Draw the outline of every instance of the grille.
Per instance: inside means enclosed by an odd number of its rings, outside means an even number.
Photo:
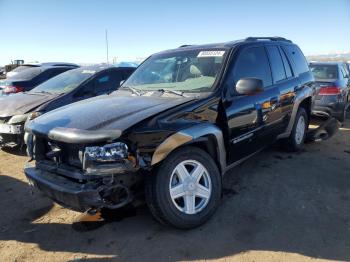
[[[8,120],[11,118],[0,118],[0,124],[2,124],[8,122]]]
[[[84,147],[81,145],[77,145],[71,144],[61,143],[50,141],[46,141],[45,153],[45,157],[49,160],[55,161],[55,162],[67,164],[81,169],[82,167],[82,152]]]

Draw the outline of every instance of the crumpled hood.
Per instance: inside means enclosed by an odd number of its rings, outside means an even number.
[[[37,94],[19,93],[14,95],[6,96],[0,96],[0,117],[12,117],[10,116],[25,114],[29,112],[44,103],[52,99],[57,97],[59,95],[51,94]]]
[[[156,97],[138,96],[126,96],[108,95],[106,96],[100,96],[75,103],[60,108],[43,115],[27,124],[26,130],[37,134],[48,135],[59,130],[60,136],[65,131],[70,132],[73,130],[75,134],[79,134],[79,129],[83,135],[88,131],[94,134],[105,132],[108,130],[115,130],[122,132],[133,125],[147,118],[173,107],[194,99],[192,98]]]

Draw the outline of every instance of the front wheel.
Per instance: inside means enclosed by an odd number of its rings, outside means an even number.
[[[207,221],[215,211],[220,202],[221,196],[221,176],[215,163],[211,157],[204,151],[195,147],[186,147],[176,151],[167,157],[164,161],[157,169],[155,173],[146,178],[146,201],[152,213],[157,220],[165,224],[168,224],[181,229],[187,229],[196,227]]]
[[[308,120],[308,116],[304,108],[300,107],[298,110],[290,137],[285,140],[284,142],[284,146],[287,151],[294,152],[300,151],[303,147],[306,136],[309,121]]]

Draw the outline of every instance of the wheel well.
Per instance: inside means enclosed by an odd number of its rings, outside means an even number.
[[[309,97],[305,99],[300,103],[299,107],[303,107],[307,113],[308,114],[308,118],[310,121],[311,111],[311,97]]]
[[[208,153],[212,158],[215,162],[220,171],[221,172],[222,172],[219,159],[219,154],[217,150],[218,145],[217,144],[214,137],[210,135],[207,136],[199,138],[183,145],[184,146],[188,146],[188,145],[197,147]]]

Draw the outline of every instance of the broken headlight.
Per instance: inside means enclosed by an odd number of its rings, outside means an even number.
[[[23,123],[27,120],[28,116],[28,114],[24,114],[22,115],[18,115],[12,116],[8,122],[8,124],[12,125],[13,124],[19,124]]]
[[[125,159],[128,157],[128,148],[126,144],[121,142],[117,142],[115,143],[109,144],[102,146],[98,146],[86,147],[85,150],[84,157],[92,161],[103,162],[111,162],[120,160]]]

